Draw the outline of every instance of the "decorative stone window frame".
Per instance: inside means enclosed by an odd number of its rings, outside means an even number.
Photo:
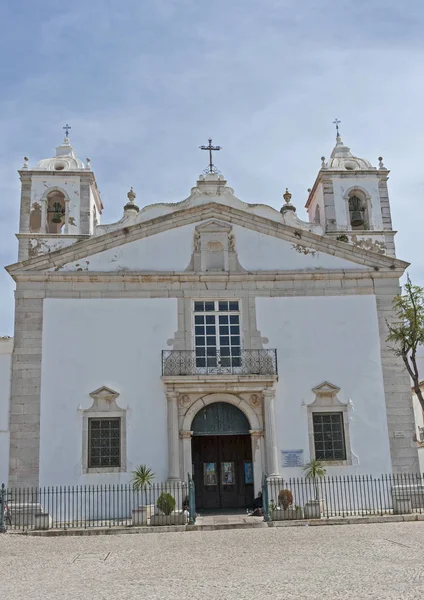
[[[83,410],[82,437],[82,470],[83,474],[98,473],[108,474],[111,473],[126,472],[127,468],[126,447],[126,410],[119,407],[116,401],[119,396],[119,393],[105,386],[103,386],[89,394],[93,401],[91,408]],[[120,418],[120,467],[88,467],[89,447],[89,419],[95,419],[98,418]]]
[[[346,190],[344,197],[346,209],[347,230],[356,232],[365,231],[370,231],[375,229],[372,217],[371,202],[371,196],[367,190],[359,186],[355,185]],[[352,196],[356,196],[363,202],[364,208],[364,218],[365,222],[363,227],[353,229],[350,220],[350,210],[349,201]]]
[[[316,460],[313,421],[313,413],[342,413],[343,417],[344,439],[346,460],[340,460],[320,461],[327,466],[347,466],[352,465],[352,457],[349,426],[348,404],[343,403],[337,398],[337,394],[340,392],[340,388],[327,381],[325,381],[311,390],[316,396],[314,401],[307,406],[308,433],[310,453],[310,460]]]

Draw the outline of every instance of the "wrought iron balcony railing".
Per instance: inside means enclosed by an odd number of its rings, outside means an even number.
[[[277,362],[277,354],[276,349],[249,349],[247,350],[238,350],[238,354],[230,356],[224,355],[222,351],[214,351],[213,355],[207,356],[200,356],[195,350],[191,351],[179,350],[166,350],[162,351],[162,376],[185,376],[206,374],[211,375],[233,374],[242,375],[278,375]]]

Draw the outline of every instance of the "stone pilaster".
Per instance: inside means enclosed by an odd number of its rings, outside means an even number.
[[[191,476],[193,476],[192,469],[192,437],[193,431],[183,431],[179,433],[182,441],[182,460],[183,478],[184,481],[188,473]]]
[[[390,283],[380,284],[376,291],[376,299],[380,337],[381,357],[387,416],[389,438],[393,472],[398,473],[408,472],[413,473],[419,473],[418,451],[416,443],[413,439],[415,432],[415,427],[410,380],[402,359],[394,354],[386,340],[388,335],[387,321],[397,320],[393,308],[393,298],[400,291],[397,279]]]
[[[275,389],[267,389],[263,391],[264,403],[265,438],[266,452],[266,459],[267,475],[271,477],[278,476],[279,472],[278,459],[278,453],[276,433],[275,414]]]
[[[31,194],[32,180],[30,175],[24,171],[20,171],[21,187],[20,216],[19,233],[28,233],[30,230],[30,212]],[[28,239],[24,238],[19,238],[18,259],[20,260],[24,260],[28,258]]]
[[[41,355],[42,345],[43,298],[20,297],[20,287],[18,283],[16,294],[14,349],[12,357],[12,369],[10,419],[10,453],[9,486],[39,486],[40,420]]]
[[[262,429],[252,430],[250,432],[251,436],[252,450],[253,477],[254,479],[254,492],[255,496],[261,489],[263,476],[264,462],[263,457],[264,433]]]
[[[392,231],[393,228],[392,223],[390,206],[387,183],[388,179],[388,170],[385,175],[380,175],[378,184],[380,203],[382,218],[383,225],[383,229],[386,230]],[[393,236],[386,236],[385,240],[386,244],[387,252],[389,255],[396,256],[395,251],[395,247],[394,240]]]
[[[90,217],[91,219],[90,210],[90,181],[88,177],[81,177],[80,186],[80,205],[79,228],[79,234],[90,235]]]
[[[168,441],[168,480],[180,480],[180,463],[179,450],[180,444],[179,435],[178,412],[178,401],[179,393],[171,391],[173,392],[166,392],[167,404],[167,419]]]
[[[334,195],[333,182],[330,180],[323,180],[322,184],[323,188],[324,207],[325,213],[325,231],[329,232],[337,230],[337,226]]]

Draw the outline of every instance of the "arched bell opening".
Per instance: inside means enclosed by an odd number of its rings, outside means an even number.
[[[46,225],[47,233],[60,234],[65,224],[66,200],[65,195],[59,190],[53,190],[47,194],[47,221]]]
[[[353,230],[366,230],[370,229],[369,218],[368,203],[366,195],[361,190],[355,189],[350,191],[347,198],[349,219],[350,228]]]

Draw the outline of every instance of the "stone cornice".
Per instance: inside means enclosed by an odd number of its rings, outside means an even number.
[[[226,283],[247,282],[255,281],[261,282],[296,281],[328,281],[343,280],[352,281],[357,280],[398,279],[403,275],[404,269],[366,270],[337,270],[268,271],[230,272],[207,273],[187,272],[144,272],[140,271],[134,272],[129,271],[121,272],[99,272],[69,271],[65,272],[49,271],[30,272],[26,271],[17,271],[12,274],[13,279],[18,282],[51,282],[112,283],[146,283],[150,284],[159,283],[216,283],[221,282],[224,286]]]
[[[167,392],[176,390],[180,393],[191,393],[195,392],[204,393],[238,393],[255,391],[259,392],[273,386],[278,379],[277,375],[221,375],[176,376],[164,376],[161,378],[165,386]]]
[[[351,261],[351,262],[373,268],[389,268],[403,272],[409,264],[389,256],[382,255],[355,247],[329,237],[323,236],[304,230],[299,230],[295,227],[273,221],[265,217],[249,214],[238,209],[221,204],[212,202],[208,204],[186,209],[162,216],[96,237],[94,236],[53,252],[10,265],[5,269],[14,277],[19,273],[52,269],[58,270],[67,263],[119,246],[178,227],[212,219],[217,219],[290,242],[294,244],[312,248],[318,251]]]

